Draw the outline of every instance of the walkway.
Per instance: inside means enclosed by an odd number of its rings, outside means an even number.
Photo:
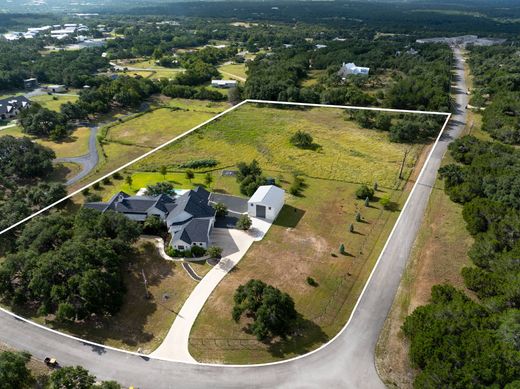
[[[209,271],[194,289],[182,307],[162,344],[150,355],[153,357],[170,359],[187,362],[196,362],[189,352],[189,338],[192,326],[207,300],[213,291],[230,270],[240,261],[254,242],[262,239],[272,224],[259,219],[253,218],[253,225],[250,232],[233,229],[213,229],[214,244],[223,248],[223,257],[217,266]]]

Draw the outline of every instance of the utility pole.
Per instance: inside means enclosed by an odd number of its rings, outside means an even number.
[[[399,173],[399,179],[403,179],[402,175],[406,159],[409,152],[409,149],[408,149],[406,150],[405,151],[404,156],[402,161]]]

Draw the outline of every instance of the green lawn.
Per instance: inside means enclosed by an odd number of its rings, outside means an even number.
[[[35,138],[23,133],[21,127],[17,126],[0,132],[0,136],[9,135],[16,137],[21,137],[25,136],[31,138],[36,142],[53,150],[56,154],[57,158],[81,156],[88,153],[88,142],[90,133],[90,129],[85,127],[81,127],[74,129],[68,138],[62,141],[56,142],[44,139]]]
[[[404,170],[406,177],[414,165],[417,154],[423,147],[419,145],[412,146],[388,142],[388,133],[361,129],[353,122],[344,120],[344,111],[335,109],[325,108],[306,110],[284,110],[272,108],[258,108],[253,105],[246,105],[228,114],[200,130],[193,136],[183,139],[151,156],[138,165],[145,170],[152,170],[163,164],[173,166],[180,162],[194,159],[215,158],[219,163],[219,167],[231,166],[241,161],[251,161],[255,157],[265,169],[283,172],[300,172],[310,177],[331,179],[355,183],[372,183],[376,181],[383,187],[392,187],[396,184],[401,163],[406,149],[412,149]],[[320,148],[316,151],[299,149],[290,144],[289,139],[296,130],[302,130],[310,133]]]
[[[161,108],[116,125],[110,127],[106,138],[108,141],[119,142],[147,147],[155,147],[190,129],[214,116],[212,113],[196,111],[188,111],[177,109]]]
[[[31,98],[31,101],[37,102],[42,105],[42,106],[51,110],[59,112],[62,104],[69,102],[76,102],[79,97],[75,96],[67,96],[55,95],[57,94],[51,95],[45,94],[37,96]]]
[[[218,69],[223,72],[223,77],[226,78],[238,78],[239,81],[243,81],[243,79],[247,79],[246,69],[246,65],[247,64],[244,63],[240,64],[229,64],[220,66]]]

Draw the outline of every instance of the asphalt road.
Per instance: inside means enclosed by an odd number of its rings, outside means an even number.
[[[98,126],[90,126],[89,147],[89,152],[84,155],[76,157],[60,158],[54,160],[54,162],[59,163],[75,163],[81,165],[81,170],[78,174],[67,181],[65,185],[69,186],[74,184],[78,182],[87,176],[97,165],[99,161],[99,157],[97,149],[97,142],[96,135],[97,137]]]
[[[468,100],[460,55],[456,50],[458,60],[456,64],[457,100],[456,112],[446,133],[433,151],[424,171],[418,179],[418,183],[391,236],[356,308],[349,323],[335,340],[315,352],[293,360],[264,366],[228,367],[188,364],[151,359],[93,345],[56,334],[16,319],[3,312],[0,313],[0,341],[18,349],[30,351],[37,358],[53,355],[64,364],[78,364],[87,368],[100,379],[114,379],[125,385],[154,389],[169,388],[199,388],[203,387],[222,388],[264,388],[268,387],[285,388],[384,388],[376,372],[374,364],[374,350],[379,334],[392,303],[411,249],[421,223],[438,168],[449,143],[462,132],[466,119],[464,109]]]

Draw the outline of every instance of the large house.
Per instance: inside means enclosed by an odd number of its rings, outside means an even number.
[[[152,196],[132,196],[120,191],[107,202],[98,202],[86,203],[84,207],[98,210],[102,212],[111,211],[120,212],[133,221],[143,222],[148,216],[156,216],[164,221],[172,237],[170,244],[174,249],[185,250],[193,246],[199,246],[205,248],[209,246],[210,236],[215,220],[215,211],[209,204],[209,192],[200,187],[177,196],[164,195]]]
[[[30,101],[24,96],[17,96],[15,97],[11,97],[3,99],[0,99],[0,119],[4,120],[13,118],[17,116],[21,110],[26,108],[30,106]]]
[[[358,66],[353,63],[343,63],[338,73],[339,77],[345,78],[349,75],[368,75],[370,69],[367,67],[362,67]]]

